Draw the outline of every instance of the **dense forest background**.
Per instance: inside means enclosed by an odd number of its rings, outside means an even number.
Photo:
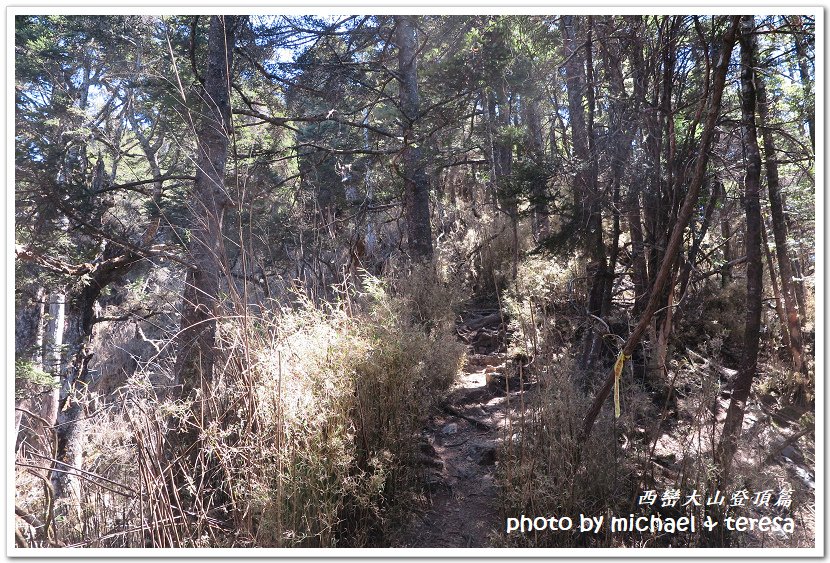
[[[446,545],[412,523],[427,512],[488,525],[458,534],[458,546],[814,546],[815,21],[812,16],[613,15],[105,16],[17,15],[15,23],[15,533],[19,547],[234,547]],[[792,487],[792,503],[662,506],[663,515],[776,515],[795,519],[794,533],[623,534],[593,537],[563,534],[504,535],[504,518],[521,514],[639,514],[642,490],[778,491]]]

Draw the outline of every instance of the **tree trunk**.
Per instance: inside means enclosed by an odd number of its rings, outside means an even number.
[[[44,418],[53,424],[57,418],[59,395],[59,390],[65,326],[66,294],[59,289],[48,293],[47,316],[44,338],[43,365],[46,372],[53,374],[55,379],[53,391],[50,395],[50,400],[43,414]]]
[[[56,427],[57,447],[56,463],[51,478],[56,500],[64,500],[64,507],[58,506],[58,513],[69,515],[69,508],[80,517],[82,493],[81,482],[77,469],[82,469],[86,430],[85,409],[87,390],[92,381],[89,366],[92,355],[90,349],[94,334],[95,305],[103,289],[116,280],[121,279],[142,257],[112,244],[106,247],[102,259],[88,274],[89,279],[69,300],[66,309],[66,327],[63,344],[66,351],[67,360],[62,368]]]
[[[793,282],[794,290],[800,316],[803,319],[808,318],[805,293],[806,293],[804,281],[804,273],[801,266],[802,260],[799,256],[800,252],[798,252],[803,249],[799,244],[799,249],[795,253],[791,261],[791,264],[793,272]]]
[[[716,458],[722,477],[727,477],[733,459],[741,429],[746,404],[757,369],[761,318],[763,271],[761,248],[760,174],[761,170],[761,159],[757,141],[757,134],[755,122],[756,92],[754,21],[754,16],[742,16],[740,37],[741,51],[741,66],[742,124],[746,155],[745,191],[747,278],[746,316],[743,354],[740,369],[734,380],[732,394],[718,448]]]
[[[43,349],[45,306],[46,295],[42,287],[25,286],[15,300],[15,362],[28,362],[34,369],[43,370]],[[22,381],[15,379],[15,405],[38,414],[42,413],[44,395],[39,385],[35,385],[30,381]],[[41,430],[42,424],[37,420],[24,415],[22,411],[15,410],[15,452],[19,446],[21,437],[34,441]],[[21,427],[31,427],[34,433],[25,432],[20,436]]]
[[[518,270],[519,249],[518,232],[518,202],[517,195],[509,184],[509,178],[512,173],[513,161],[513,145],[503,139],[504,130],[510,126],[511,108],[510,93],[506,76],[500,73],[486,90],[487,111],[486,116],[487,136],[493,193],[497,208],[506,215],[511,227],[511,278],[515,280]],[[490,39],[498,50],[506,47],[503,32],[495,30]]]
[[[610,28],[614,18],[608,18],[604,21],[606,27],[605,40],[601,44],[605,58],[604,62],[607,73],[611,100],[609,108],[609,146],[611,166],[611,178],[613,205],[613,226],[608,265],[608,276],[604,291],[602,310],[606,314],[611,310],[616,264],[618,259],[621,228],[620,224],[621,186],[627,163],[630,157],[632,142],[637,125],[636,117],[639,113],[640,102],[635,85],[635,96],[629,97],[625,89],[622,64],[622,56],[623,46],[619,40],[611,40],[614,30]]]
[[[568,96],[568,104],[572,134],[573,156],[576,168],[574,195],[577,216],[583,218],[587,227],[585,252],[587,256],[586,273],[588,281],[588,313],[601,318],[603,314],[602,307],[608,275],[602,225],[602,211],[596,183],[598,174],[593,136],[594,97],[592,80],[591,39],[590,31],[584,44],[579,44],[574,16],[562,16],[561,25],[564,38],[565,71]],[[587,330],[583,344],[582,363],[585,368],[589,369],[596,355],[598,343],[594,330]],[[587,99],[588,115],[586,120],[583,98]],[[578,56],[584,47],[585,58]]]
[[[510,125],[510,114],[511,107],[509,94],[506,80],[501,83],[497,96],[494,98],[495,120],[490,122],[496,126],[493,134],[494,142],[493,141],[495,172],[495,181],[499,203],[503,208],[510,222],[511,230],[511,279],[515,279],[518,272],[519,251],[518,228],[518,196],[508,182],[513,170],[513,149],[512,144],[504,142],[498,134]]]
[[[396,28],[395,39],[398,49],[398,65],[401,110],[403,114],[403,149],[402,153],[404,189],[404,211],[406,219],[409,252],[414,260],[430,260],[433,252],[429,205],[429,187],[422,156],[415,129],[420,116],[420,103],[417,76],[417,57],[416,16],[394,15]]]
[[[87,287],[71,299],[67,307],[64,343],[67,353],[67,361],[61,372],[61,384],[58,391],[59,397],[56,411],[57,461],[54,466],[51,479],[56,501],[56,514],[69,518],[73,526],[80,526],[82,498],[81,480],[76,468],[83,468],[83,449],[86,423],[83,419],[83,408],[85,393],[89,380],[88,362],[91,356],[88,349],[95,298],[88,290],[91,286]]]
[[[632,246],[632,281],[635,292],[635,301],[633,311],[633,317],[639,317],[646,305],[648,297],[649,275],[647,268],[646,251],[644,243],[643,223],[641,209],[640,194],[642,190],[641,186],[646,185],[648,174],[641,161],[636,180],[629,186],[627,200],[628,211],[627,218],[629,234]],[[642,51],[642,42],[638,33],[642,24],[642,17],[639,16],[632,20],[632,35],[633,47],[630,51],[630,58],[634,74],[634,96],[638,109],[645,97],[649,80],[649,75],[645,68]],[[638,111],[632,115],[640,124],[643,129],[645,125],[640,122],[642,112]]]
[[[804,33],[803,22],[800,16],[791,16],[790,23],[793,29],[793,40],[796,53],[799,71],[804,98],[803,118],[807,125],[812,148],[815,150],[815,103],[813,92],[812,80],[809,71],[807,52],[807,48],[804,42],[803,33]]]
[[[803,373],[804,367],[801,327],[793,285],[793,274],[787,246],[787,228],[780,188],[780,184],[776,150],[769,117],[769,103],[767,98],[764,77],[755,74],[757,102],[759,123],[761,127],[764,149],[764,156],[774,239],[781,283],[781,289],[786,313],[789,347],[793,369]],[[775,277],[772,271],[770,277]]]
[[[783,299],[778,281],[778,278],[776,274],[777,270],[769,247],[766,224],[761,230],[762,238],[762,244],[767,262],[770,281],[772,286],[776,313],[779,320],[781,337],[785,348],[790,349],[790,339],[787,324],[787,316],[784,309]]]
[[[191,241],[187,250],[192,266],[187,275],[182,306],[180,342],[175,369],[182,397],[189,398],[198,391],[205,400],[213,377],[213,368],[216,358],[216,320],[219,313],[218,300],[225,259],[222,230],[225,209],[233,204],[225,188],[225,171],[231,127],[230,87],[228,71],[232,65],[236,17],[212,16],[209,29],[207,66],[203,94],[203,117],[198,136],[197,172],[193,188]]]
[[[674,74],[677,63],[677,36],[681,19],[675,16],[666,20],[661,28],[661,52],[662,78],[659,83],[655,81],[655,100],[659,100],[659,111],[655,120],[657,128],[653,135],[658,138],[653,147],[654,174],[652,179],[651,200],[653,208],[650,214],[652,258],[649,269],[650,275],[659,270],[658,265],[669,259],[665,253],[678,210],[678,197],[683,187],[675,170],[677,164],[676,136],[673,103]],[[676,277],[675,266],[669,282],[658,294],[660,300],[654,321],[654,334],[657,339],[651,341],[654,348],[653,357],[649,359],[646,377],[654,387],[660,388],[667,393],[665,374],[665,364],[668,351],[668,338],[673,329],[673,318],[671,305]]]
[[[525,101],[523,118],[527,128],[527,139],[531,161],[540,171],[544,165],[544,142],[541,121],[541,112],[538,99],[533,98]],[[549,223],[546,186],[544,181],[537,181],[531,186],[530,199],[532,210],[532,220],[534,241],[539,242],[547,238],[549,233]]]
[[[740,17],[731,15],[729,27],[723,38],[720,54],[720,58],[713,75],[704,128],[701,133],[701,137],[693,174],[690,180],[689,187],[667,246],[665,257],[656,278],[646,307],[637,325],[623,346],[621,352],[629,357],[647,329],[659,305],[659,294],[668,282],[683,239],[683,234],[696,207],[699,191],[704,179],[714,128],[719,115],[726,74]],[[596,419],[613,386],[615,375],[612,369],[583,419],[582,435],[584,440],[590,435]]]
[[[192,402],[191,410],[176,430],[168,432],[167,455],[178,462],[171,472],[171,484],[183,510],[198,513],[225,497],[214,494],[222,486],[212,477],[210,460],[201,438],[202,430],[212,417],[210,403],[217,359],[217,320],[221,315],[219,297],[222,279],[226,275],[227,261],[222,237],[224,213],[234,203],[225,188],[225,174],[230,134],[232,130],[229,71],[232,67],[236,28],[239,16],[211,16],[209,29],[207,61],[202,98],[202,119],[197,138],[197,168],[191,200],[191,240],[188,247],[188,255],[192,265],[187,274],[182,306],[180,340],[175,372],[182,399]],[[196,490],[187,483],[199,483]]]
[[[721,288],[725,287],[732,282],[732,263],[734,254],[732,250],[732,239],[733,235],[729,217],[732,206],[727,200],[725,186],[721,185],[722,193],[722,207],[720,210],[720,216],[721,236],[723,240],[722,251],[722,257],[723,265],[721,269]]]
[[[682,268],[679,281],[680,286],[678,302],[683,300],[687,290],[691,277],[691,273],[694,268],[702,244],[708,231],[715,208],[720,199],[723,189],[720,182],[714,180],[710,191],[710,195],[705,208],[703,218],[696,232],[693,227],[694,236],[691,247],[689,250],[686,261]]]

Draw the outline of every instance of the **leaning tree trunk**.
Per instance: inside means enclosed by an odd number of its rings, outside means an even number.
[[[741,70],[742,124],[746,156],[745,197],[746,227],[745,241],[747,261],[747,279],[746,314],[743,355],[740,368],[735,378],[731,398],[717,452],[717,460],[722,479],[726,477],[736,450],[744,415],[745,407],[757,369],[761,320],[763,271],[761,248],[760,174],[761,170],[761,159],[758,146],[755,120],[756,92],[754,21],[754,16],[742,16],[740,40],[741,48]]]
[[[92,382],[89,364],[92,358],[91,347],[94,335],[95,317],[95,304],[103,290],[109,285],[122,277],[141,260],[141,256],[112,244],[107,246],[101,261],[84,272],[88,279],[77,292],[71,294],[66,307],[66,327],[63,343],[67,358],[61,370],[56,432],[57,452],[51,478],[56,501],[62,501],[56,506],[58,514],[68,516],[75,513],[80,520],[82,494],[81,479],[87,420],[85,409],[87,390]]]
[[[430,259],[433,252],[429,205],[429,186],[422,155],[416,137],[415,127],[419,119],[420,103],[417,75],[417,45],[415,16],[394,16],[396,28],[395,39],[398,49],[398,65],[401,110],[403,114],[403,129],[402,174],[404,182],[404,204],[409,250],[412,258],[417,260]]]
[[[621,351],[624,356],[630,356],[647,329],[661,301],[659,296],[668,282],[682,243],[684,232],[697,206],[697,198],[704,179],[713,133],[720,109],[726,74],[740,17],[731,15],[729,27],[723,38],[719,61],[714,72],[704,127],[702,131],[694,171],[690,181],[688,190],[666,249],[665,256],[652,288],[648,303],[637,325],[624,344]],[[611,370],[583,419],[582,434],[583,440],[590,436],[597,417],[614,384],[615,372]]]
[[[768,267],[769,276],[772,287],[776,313],[778,317],[780,326],[780,331],[784,346],[789,350],[791,345],[787,326],[787,317],[784,308],[783,299],[776,274],[777,270],[771,253],[769,247],[766,223],[761,230],[762,238],[762,244]]]

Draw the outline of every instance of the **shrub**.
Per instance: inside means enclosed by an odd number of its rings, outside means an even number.
[[[556,322],[555,309],[561,310],[572,298],[573,281],[579,277],[577,260],[573,259],[564,265],[543,256],[535,255],[527,258],[519,264],[516,279],[503,292],[503,303],[506,314],[511,319],[509,328],[513,334],[511,342],[511,353],[532,356],[534,351],[545,344],[545,339],[551,332],[543,329],[543,324]]]
[[[228,435],[236,441],[226,453],[228,481],[237,485],[232,495],[241,500],[236,512],[253,513],[249,539],[253,545],[302,546],[370,545],[378,541],[397,501],[406,501],[415,483],[413,460],[418,445],[416,437],[430,406],[453,380],[463,360],[463,348],[449,333],[451,315],[438,287],[424,275],[416,274],[392,288],[369,276],[364,281],[363,308],[351,317],[343,305],[323,311],[304,302],[300,307],[260,319],[249,344],[251,358],[250,383],[256,391],[252,401],[244,397],[244,391],[226,391],[246,405],[248,412],[240,416],[234,429],[226,427],[217,435],[217,448]],[[242,433],[245,425],[256,429],[253,435]],[[254,416],[255,425],[246,421]]]
[[[682,315],[675,326],[675,341],[683,342],[685,346],[699,349],[712,339],[718,339],[724,344],[720,350],[728,366],[735,367],[739,364],[743,347],[743,339],[745,315],[746,289],[744,283],[734,282],[722,288],[714,282],[708,282],[706,291],[691,293],[682,311]]]
[[[388,284],[366,276],[362,296],[344,296],[339,304],[322,308],[299,296],[294,305],[259,314],[230,317],[219,321],[217,340],[221,359],[206,401],[166,400],[156,372],[164,367],[156,363],[138,370],[107,404],[103,402],[90,421],[84,468],[97,474],[84,476],[82,498],[85,529],[70,528],[67,522],[55,521],[58,540],[80,546],[310,547],[361,546],[381,544],[385,527],[395,518],[397,509],[416,495],[418,434],[433,403],[448,389],[463,362],[464,348],[453,335],[455,291],[424,270]],[[179,459],[167,459],[164,444],[176,427],[198,421],[199,473]],[[170,473],[189,476],[186,493],[196,506],[188,506],[187,523],[177,513],[181,500],[170,485]],[[49,513],[48,501],[36,493],[17,499],[24,508],[38,514]],[[18,484],[30,483],[19,469]]]
[[[503,490],[503,517],[516,517],[522,514],[569,516],[573,518],[580,514],[595,516],[611,513],[627,514],[636,500],[637,475],[615,443],[616,437],[596,432],[585,443],[580,439],[581,418],[589,404],[589,399],[579,387],[574,376],[575,366],[570,352],[566,350],[555,353],[548,347],[541,356],[547,359],[543,364],[539,359],[529,370],[527,375],[538,380],[538,390],[525,399],[526,408],[519,424],[513,423],[514,435],[508,437],[503,450],[498,477]],[[513,535],[505,537],[507,544],[518,547],[609,547],[608,537],[594,537],[589,534],[567,534],[552,532],[541,532],[536,534]]]

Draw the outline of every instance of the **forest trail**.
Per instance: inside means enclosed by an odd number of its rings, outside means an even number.
[[[508,394],[504,385],[515,386],[510,372],[515,371],[512,359],[503,351],[505,330],[501,317],[492,311],[474,311],[458,326],[458,334],[471,345],[467,360],[445,401],[431,417],[429,424],[422,433],[420,446],[421,460],[426,476],[426,507],[415,507],[410,523],[402,529],[393,543],[394,547],[488,547],[503,525],[500,514],[496,476],[499,451],[509,410]],[[517,392],[510,389],[511,396]]]

